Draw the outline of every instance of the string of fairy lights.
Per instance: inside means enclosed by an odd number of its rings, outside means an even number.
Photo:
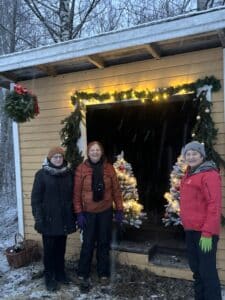
[[[151,90],[147,88],[142,90],[138,90],[130,89],[122,91],[116,91],[103,93],[78,91],[75,91],[71,97],[71,101],[74,106],[79,102],[84,102],[85,105],[91,105],[105,103],[126,101],[139,100],[144,103],[147,102],[155,102],[168,101],[171,96],[188,94],[191,93],[195,93],[197,90],[205,85],[211,86],[213,92],[217,91],[221,88],[220,81],[213,76],[203,78],[197,80],[197,81],[176,86],[172,86]]]

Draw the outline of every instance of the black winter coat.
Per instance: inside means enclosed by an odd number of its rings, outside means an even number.
[[[73,186],[73,179],[72,174],[67,168],[67,171],[63,173],[57,174],[52,174],[46,169],[43,168],[36,173],[32,191],[31,199],[32,211],[35,221],[35,228],[39,233],[52,236],[65,235],[76,231],[76,220],[75,215],[73,212],[72,204]]]

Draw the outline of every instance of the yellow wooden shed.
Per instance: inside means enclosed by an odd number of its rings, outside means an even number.
[[[212,116],[218,131],[218,137],[215,149],[225,160],[225,97],[224,93],[225,65],[225,7],[220,7],[209,10],[189,13],[184,15],[147,23],[123,30],[108,32],[100,35],[78,39],[6,55],[0,57],[0,86],[8,88],[15,82],[19,82],[37,95],[41,113],[32,121],[21,124],[13,123],[14,148],[16,172],[16,184],[19,230],[25,237],[40,240],[40,236],[35,231],[33,227],[34,223],[31,211],[30,196],[35,172],[40,168],[49,148],[61,143],[59,132],[62,127],[61,121],[69,115],[73,109],[69,99],[74,91],[95,92],[100,93],[133,89],[139,90],[146,89],[152,90],[194,82],[199,79],[208,76],[214,76],[220,80],[222,87],[219,92],[209,93],[213,106]],[[149,253],[138,251],[120,250],[114,250],[120,262],[135,265],[142,269],[146,268],[160,275],[178,278],[191,279],[191,274],[188,268],[182,268],[174,264],[173,266],[157,265],[149,260]],[[217,263],[221,282],[225,285],[225,228],[222,228],[218,249]],[[79,233],[75,233],[69,237],[67,252],[68,257],[79,253],[80,245]],[[81,138],[78,144],[85,155],[87,139],[87,128],[83,124]],[[221,169],[223,188],[223,214],[225,214],[225,171]],[[92,119],[97,120],[98,116],[94,115]]]

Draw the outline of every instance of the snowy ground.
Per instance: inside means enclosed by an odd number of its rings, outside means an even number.
[[[193,299],[192,283],[187,281],[160,277],[154,275],[147,271],[141,271],[134,267],[122,266],[114,264],[114,269],[112,281],[108,286],[104,286],[100,285],[94,271],[91,280],[91,290],[87,293],[81,293],[79,287],[79,283],[74,271],[76,262],[72,261],[67,262],[67,271],[73,282],[68,286],[62,286],[58,292],[47,292],[44,285],[42,273],[43,269],[41,262],[32,263],[28,266],[17,269],[10,269],[3,251],[8,247],[14,244],[14,234],[17,230],[17,222],[16,209],[6,205],[3,201],[0,201],[0,290],[0,299],[20,300],[37,299],[46,299],[69,300],[75,299],[79,300],[84,299],[102,299],[106,300],[111,299],[119,300],[126,299],[136,299],[175,300],[184,299],[189,300]],[[223,297],[225,300],[225,290]]]

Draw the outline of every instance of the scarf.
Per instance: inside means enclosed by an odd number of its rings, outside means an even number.
[[[50,159],[45,159],[42,165],[42,167],[45,171],[46,172],[54,176],[59,176],[67,174],[69,172],[69,168],[67,167],[67,163],[65,160],[61,166],[56,166],[52,164],[49,160]]]
[[[218,171],[218,169],[215,163],[211,160],[209,161],[205,161],[201,164],[192,169],[190,168],[189,167],[188,173],[189,175],[198,174],[198,173],[210,170],[213,170],[211,169]]]
[[[88,161],[93,171],[92,174],[92,182],[93,200],[96,202],[98,202],[102,200],[104,196],[105,184],[104,185],[103,172],[103,163],[104,161],[102,157],[97,163],[93,163],[89,158]]]

